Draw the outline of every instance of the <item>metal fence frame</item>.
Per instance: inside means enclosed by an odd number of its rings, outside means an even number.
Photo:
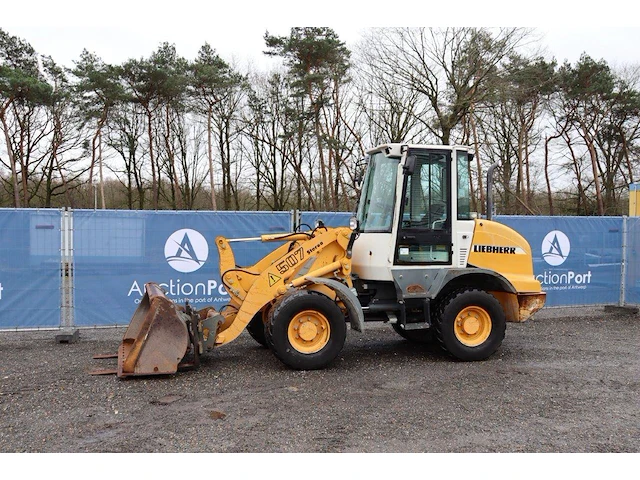
[[[63,207],[60,211],[60,237],[61,241],[60,254],[60,327],[18,327],[6,329],[0,329],[0,331],[17,330],[23,331],[34,330],[50,330],[84,328],[102,328],[98,326],[86,327],[79,327],[75,325],[75,293],[77,288],[75,284],[74,229],[74,210]],[[620,293],[618,307],[636,306],[640,303],[630,303],[627,298],[628,287],[627,282],[627,276],[629,259],[628,216],[612,218],[622,218],[622,241],[620,287]],[[301,224],[302,220],[311,221],[315,218],[329,217],[335,221],[344,219],[346,220],[350,214],[342,212],[301,212],[293,209],[290,213],[290,225],[292,229]],[[579,307],[583,305],[548,306],[547,308],[556,308]],[[611,304],[593,303],[588,306],[608,306]]]

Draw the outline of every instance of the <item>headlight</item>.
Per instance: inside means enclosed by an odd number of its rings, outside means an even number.
[[[349,226],[353,231],[358,230],[359,226],[359,224],[358,219],[354,216],[355,217],[351,217],[349,222]]]

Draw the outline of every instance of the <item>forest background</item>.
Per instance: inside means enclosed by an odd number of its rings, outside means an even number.
[[[264,32],[263,54],[274,61],[266,68],[244,66],[223,57],[206,41],[193,59],[179,55],[175,44],[163,42],[147,55],[112,64],[86,49],[68,66],[36,51],[27,40],[0,28],[0,207],[53,207],[125,209],[353,211],[359,194],[357,181],[366,149],[387,142],[471,145],[477,153],[471,165],[474,210],[484,214],[486,168],[498,161],[495,204],[499,214],[598,215],[626,215],[628,188],[640,176],[640,64],[610,64],[585,52],[578,61],[561,63],[547,53],[536,29],[472,27],[378,27],[365,29],[351,49],[330,27],[293,27],[285,36]]]

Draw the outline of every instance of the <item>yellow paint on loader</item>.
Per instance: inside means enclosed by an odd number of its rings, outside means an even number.
[[[351,288],[350,268],[351,262],[346,255],[347,245],[352,231],[348,228],[328,228],[323,232],[311,237],[307,234],[279,235],[264,235],[261,241],[289,241],[284,245],[280,246],[253,266],[246,268],[237,268],[227,239],[218,236],[216,242],[220,256],[220,268],[224,285],[232,299],[231,304],[238,306],[236,312],[228,314],[216,337],[216,345],[226,344],[238,337],[253,318],[255,314],[289,290],[311,283],[308,278],[329,276],[342,278]],[[282,278],[282,282],[272,282],[273,277]],[[305,274],[299,275],[304,266]]]
[[[513,286],[517,293],[503,292],[490,292],[500,301],[508,321],[515,322],[523,322],[544,305],[546,296],[542,291],[540,282],[536,279],[533,273],[532,254],[530,246],[526,239],[516,231],[502,224],[490,220],[478,219],[475,225],[470,254],[468,260],[469,265],[490,270],[503,277]]]
[[[489,269],[497,272],[508,280],[515,287],[518,292],[541,292],[541,286],[533,274],[532,257],[531,249],[525,238],[515,231],[504,225],[493,221],[477,219],[475,226],[468,263],[476,267]]]

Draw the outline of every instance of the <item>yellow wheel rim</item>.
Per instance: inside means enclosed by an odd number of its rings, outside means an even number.
[[[463,344],[470,347],[478,346],[487,340],[491,332],[492,324],[490,315],[482,308],[478,306],[468,306],[458,313],[454,323],[454,332],[457,339]]]
[[[320,312],[313,310],[306,310],[295,315],[289,324],[288,331],[288,338],[291,345],[294,349],[301,353],[307,354],[316,353],[326,346],[330,337],[330,324],[326,317]]]

